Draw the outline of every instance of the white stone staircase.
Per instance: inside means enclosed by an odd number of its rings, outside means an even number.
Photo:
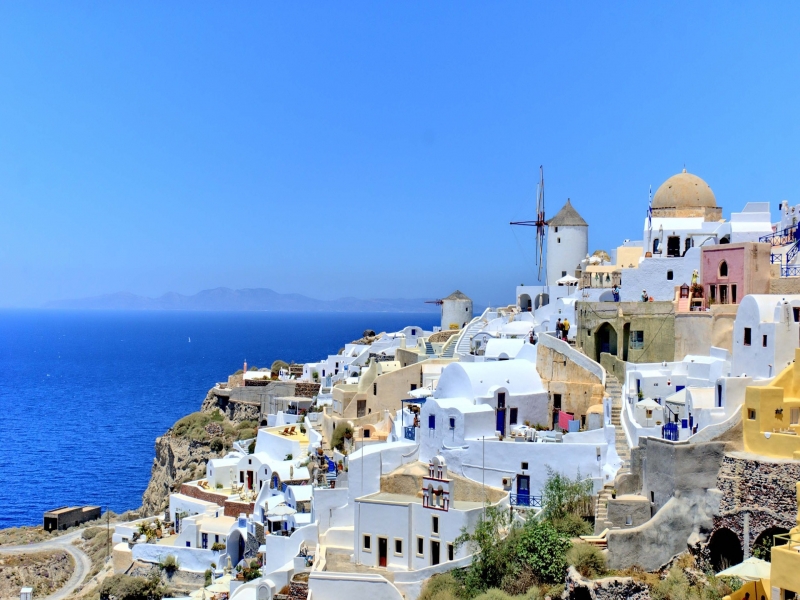
[[[615,445],[617,453],[622,462],[617,476],[630,472],[630,450],[621,420],[621,413],[624,408],[622,397],[622,386],[612,374],[606,373],[606,395],[612,399],[611,421],[615,428]],[[598,495],[595,510],[595,534],[599,533],[606,528],[608,501],[611,497],[615,483],[606,483]]]
[[[471,341],[474,336],[485,324],[485,322],[482,317],[475,317],[467,326],[461,334],[450,339],[458,338],[455,347],[455,352],[460,355],[466,355],[470,354],[471,348]]]

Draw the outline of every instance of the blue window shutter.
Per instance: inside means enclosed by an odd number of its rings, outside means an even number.
[[[435,415],[429,415],[428,421],[428,425],[429,429],[435,429]]]

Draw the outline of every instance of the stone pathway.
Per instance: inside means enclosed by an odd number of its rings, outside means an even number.
[[[612,423],[615,427],[615,444],[617,453],[622,461],[622,464],[617,475],[630,472],[630,450],[621,421],[621,413],[623,409],[622,387],[619,381],[607,372],[606,377],[606,393],[612,400]],[[595,533],[599,534],[604,529],[607,516],[607,504],[615,484],[610,482],[599,492],[595,509]]]

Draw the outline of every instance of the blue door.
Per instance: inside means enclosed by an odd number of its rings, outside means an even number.
[[[500,432],[501,435],[505,435],[505,408],[497,410],[496,430]]]
[[[530,506],[530,477],[526,475],[517,475],[517,506]]]

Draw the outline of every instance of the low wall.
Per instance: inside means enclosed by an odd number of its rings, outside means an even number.
[[[390,582],[380,575],[348,573],[312,572],[309,577],[309,586],[310,596],[315,600],[340,600],[344,598],[357,599],[368,598],[372,600],[405,600],[399,590]]]
[[[170,555],[174,556],[180,564],[180,570],[198,573],[202,573],[211,568],[211,563],[219,564],[219,552],[203,549],[142,543],[133,545],[131,554],[133,561],[138,561],[159,564]]]
[[[584,354],[576,350],[567,343],[561,340],[557,339],[553,333],[549,332],[539,336],[539,344],[552,350],[564,355],[576,364],[596,376],[604,387],[606,374],[602,366]]]
[[[472,562],[474,555],[469,555],[456,560],[442,563],[422,569],[411,571],[400,571],[394,573],[394,585],[403,595],[407,599],[415,599],[419,597],[425,580],[426,580],[434,575],[469,566]]]
[[[626,362],[613,355],[606,353],[601,353],[600,360],[601,365],[606,371],[610,373],[621,383],[625,383],[626,373]]]
[[[298,529],[290,536],[267,535],[264,542],[265,548],[265,562],[263,566],[263,572],[271,572],[276,571],[282,568],[288,563],[293,560],[298,553],[302,544],[305,543],[308,548],[312,549],[316,547],[318,539],[317,528],[316,524],[312,523]]]

